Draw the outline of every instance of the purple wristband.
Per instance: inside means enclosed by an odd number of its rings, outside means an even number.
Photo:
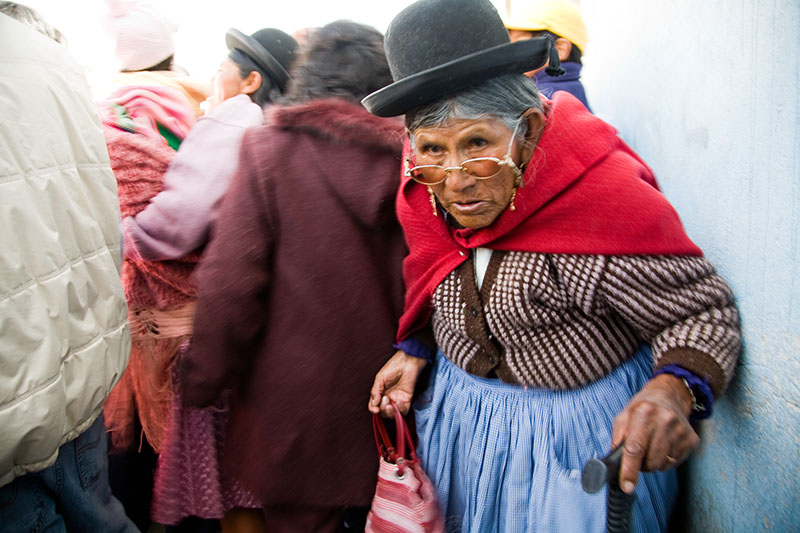
[[[424,359],[430,364],[433,360],[433,351],[424,343],[413,337],[410,337],[392,345],[394,348],[402,351],[411,356]]]
[[[685,380],[692,393],[694,396],[696,407],[694,405],[690,418],[692,420],[699,420],[711,417],[713,404],[715,400],[713,392],[707,380],[698,376],[692,372],[677,364],[670,364],[655,370],[654,376],[666,373]]]

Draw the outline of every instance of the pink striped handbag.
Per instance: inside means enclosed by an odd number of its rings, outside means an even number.
[[[397,447],[393,447],[381,415],[373,415],[373,427],[379,454],[379,468],[376,490],[366,524],[365,533],[441,533],[445,531],[443,517],[437,501],[435,488],[424,472],[417,457],[408,426],[403,417],[395,406],[395,418],[397,430]],[[406,444],[409,452],[406,456]]]

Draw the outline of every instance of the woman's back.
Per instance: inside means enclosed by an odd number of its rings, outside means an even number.
[[[195,356],[221,361],[223,353],[238,352],[251,361],[229,372],[239,376],[246,402],[230,417],[231,434],[250,437],[229,439],[237,473],[256,487],[267,502],[295,496],[322,506],[339,497],[341,505],[367,505],[372,494],[371,482],[376,468],[369,417],[363,414],[363,396],[382,361],[378,354],[389,355],[402,305],[402,261],[406,247],[394,213],[394,197],[398,182],[402,131],[401,122],[373,117],[355,103],[328,100],[277,109],[272,118],[273,124],[249,133],[244,142],[240,171],[223,202],[218,236],[213,240],[198,274],[199,285],[215,312],[199,307]],[[263,475],[291,467],[295,472],[314,467],[314,459],[333,449],[357,481],[349,492],[338,489],[340,481],[306,486],[305,476]],[[264,332],[246,339],[236,329]],[[196,402],[205,391],[196,390],[189,399]],[[227,294],[249,295],[232,299]]]
[[[364,411],[363,398],[377,369],[391,352],[397,320],[402,310],[402,259],[407,251],[393,205],[400,177],[403,128],[402,121],[371,116],[357,101],[389,75],[379,32],[348,22],[316,29],[290,83],[288,100],[268,113],[267,124],[246,133],[237,172],[221,206],[218,226],[198,272],[199,296],[194,341],[183,368],[186,400],[197,405],[209,404],[226,384],[239,385],[232,405],[224,466],[260,498],[270,520],[272,506],[293,505],[332,510],[347,506],[367,506],[371,501],[377,469],[370,417]],[[317,475],[328,460],[347,465],[348,477]],[[332,76],[321,76],[314,63],[322,62]]]

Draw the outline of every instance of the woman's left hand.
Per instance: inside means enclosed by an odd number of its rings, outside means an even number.
[[[620,473],[620,486],[626,494],[633,492],[640,471],[666,470],[674,467],[686,460],[699,443],[699,437],[690,424],[688,419],[692,406],[691,394],[681,379],[669,374],[660,374],[649,381],[630,401],[614,420],[612,437],[613,447],[625,441]]]

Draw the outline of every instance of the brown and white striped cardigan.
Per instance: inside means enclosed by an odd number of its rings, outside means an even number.
[[[732,376],[741,345],[738,315],[729,287],[706,258],[682,256],[626,256],[570,255],[494,251],[479,291],[476,284],[473,257],[449,274],[434,292],[432,324],[438,346],[456,365],[477,376],[495,375],[505,382],[557,389],[577,388],[603,376],[631,357],[644,342],[652,346],[655,369],[670,364],[679,365],[708,380],[716,398],[724,391]]]

